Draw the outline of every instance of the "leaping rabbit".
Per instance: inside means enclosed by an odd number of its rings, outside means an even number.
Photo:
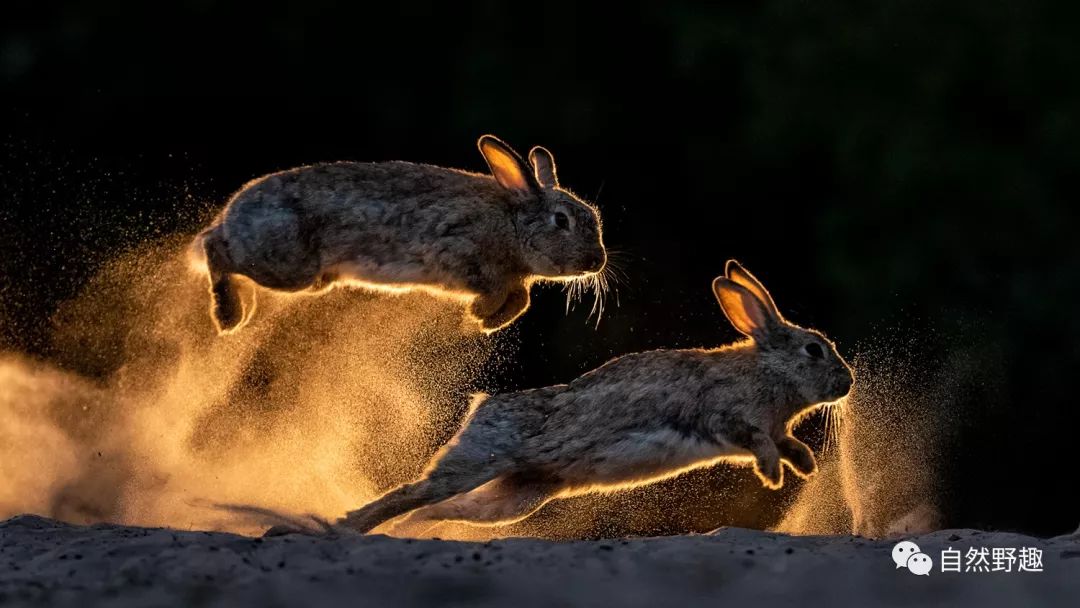
[[[316,164],[275,173],[251,181],[234,195],[212,226],[197,236],[195,251],[204,255],[209,273],[213,317],[221,333],[238,328],[251,317],[253,304],[242,305],[234,282],[239,274],[266,288],[285,291],[320,290],[340,281],[393,290],[423,289],[469,300],[468,310],[488,333],[506,326],[528,309],[530,285],[537,280],[572,280],[597,274],[607,263],[598,210],[559,186],[553,155],[541,146],[531,149],[528,163],[499,139],[486,134],[477,142],[492,175],[406,162]]]
[[[714,349],[658,350],[622,356],[564,385],[474,399],[473,409],[454,439],[436,455],[422,479],[399,487],[340,520],[337,524],[363,533],[392,518],[419,509],[411,520],[449,520],[483,524],[503,524],[523,519],[554,498],[608,489],[639,486],[734,457],[753,457],[756,473],[769,489],[782,486],[782,461],[800,476],[810,476],[817,468],[811,449],[791,435],[791,427],[802,415],[845,396],[853,384],[853,373],[829,340],[816,330],[802,328],[784,320],[764,286],[734,260],[727,262],[726,275],[716,278],[711,286],[728,320],[749,339]]]

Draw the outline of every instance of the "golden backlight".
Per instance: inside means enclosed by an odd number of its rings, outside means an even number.
[[[307,514],[332,520],[420,474],[432,454],[456,431],[485,363],[506,353],[505,332],[489,337],[463,315],[465,301],[406,290],[394,295],[344,287],[306,298],[259,290],[259,316],[241,332],[219,337],[207,317],[205,271],[187,258],[186,237],[145,245],[109,263],[76,299],[61,306],[55,316],[54,355],[47,364],[14,353],[0,354],[0,518],[30,512],[78,523],[106,521],[137,525],[260,533],[274,521],[251,510],[222,509],[218,505],[245,505],[298,518]],[[882,440],[888,432],[874,433],[872,418],[854,435],[839,424],[841,411],[866,417],[886,389],[859,379],[849,402],[826,408],[830,449],[819,457],[823,471],[805,483],[786,473],[786,483],[804,486],[778,529],[789,532],[850,532],[868,519],[869,502],[859,490],[876,482],[856,478],[864,440]],[[477,540],[507,535],[574,536],[609,514],[597,499],[576,499],[577,510],[552,525],[527,520],[508,527],[480,527],[453,523],[416,526],[388,524],[378,532]],[[604,274],[568,282],[572,298],[587,284],[606,292]],[[251,303],[250,283],[241,297]]]

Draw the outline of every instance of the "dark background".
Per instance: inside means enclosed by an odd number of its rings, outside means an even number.
[[[523,151],[538,143],[554,150],[564,184],[600,206],[608,240],[627,275],[614,306],[595,331],[580,308],[566,319],[558,290],[543,290],[518,326],[518,357],[495,382],[503,388],[566,381],[616,354],[653,347],[714,345],[734,338],[707,288],[728,257],[737,257],[764,279],[791,320],[825,329],[848,357],[883,331],[916,337],[930,358],[960,357],[988,370],[990,386],[962,406],[950,452],[948,525],[1020,529],[1048,534],[1072,530],[1080,517],[1080,508],[1063,497],[1075,484],[1077,324],[1076,169],[1080,164],[1080,7],[1072,2],[953,2],[885,0],[873,3],[788,1],[590,5],[579,2],[335,3],[319,1],[246,7],[205,0],[164,9],[158,2],[8,2],[0,26],[0,107],[4,121],[0,205],[1,346],[47,356],[50,313],[58,302],[72,296],[103,260],[131,241],[184,228],[252,176],[313,161],[402,159],[481,170],[475,137],[493,132]]]

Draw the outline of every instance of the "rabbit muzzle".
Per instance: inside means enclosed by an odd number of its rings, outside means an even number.
[[[601,250],[590,255],[586,260],[586,272],[598,273],[603,270],[606,265],[607,259],[606,251]]]
[[[835,374],[829,388],[830,396],[830,400],[835,400],[840,399],[848,395],[854,383],[854,378],[850,369],[843,367]]]

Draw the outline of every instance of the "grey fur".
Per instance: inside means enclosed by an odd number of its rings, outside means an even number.
[[[434,459],[422,479],[395,489],[337,522],[363,533],[392,518],[419,508],[412,518],[500,524],[525,518],[552,498],[597,490],[642,485],[731,457],[753,457],[758,476],[772,489],[782,485],[782,461],[805,477],[817,470],[812,450],[791,435],[791,427],[803,414],[846,395],[854,381],[850,368],[828,340],[817,331],[801,328],[783,319],[764,286],[732,259],[724,276],[716,278],[712,287],[726,315],[750,339],[714,349],[659,350],[622,356],[567,384],[489,397],[479,396],[459,433]]]
[[[477,142],[494,175],[486,175],[408,162],[361,163],[343,162],[312,165],[275,173],[251,181],[235,194],[213,225],[199,235],[196,244],[205,255],[211,286],[213,316],[221,331],[237,328],[250,316],[237,295],[235,275],[243,275],[265,288],[287,291],[320,290],[336,282],[353,281],[377,287],[418,287],[471,300],[469,311],[488,332],[508,325],[528,308],[530,284],[539,279],[566,280],[601,272],[606,262],[598,211],[558,185],[552,154],[538,146],[529,154],[538,164],[534,167],[490,134]]]

